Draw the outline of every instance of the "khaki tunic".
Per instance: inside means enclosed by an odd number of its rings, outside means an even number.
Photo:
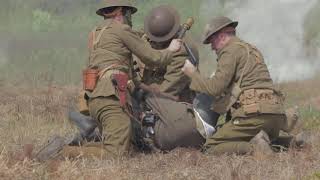
[[[204,78],[198,73],[194,73],[192,77],[191,89],[205,93],[214,96],[219,96],[230,93],[235,84],[238,82],[243,72],[243,78],[240,84],[240,89],[244,92],[247,90],[270,90],[266,92],[275,92],[272,80],[261,53],[253,46],[244,42],[237,37],[233,37],[226,46],[217,52],[218,60],[217,58],[218,65],[215,75],[211,78]],[[207,139],[205,146],[206,152],[215,154],[232,153],[238,153],[240,154],[249,152],[252,148],[249,142],[260,130],[265,130],[273,141],[279,136],[279,131],[283,125],[285,119],[283,105],[283,101],[274,101],[280,99],[280,96],[276,93],[271,93],[271,100],[262,101],[255,95],[251,97],[245,97],[246,102],[253,99],[255,103],[258,103],[258,107],[262,107],[264,109],[250,114],[245,113],[244,109],[243,102],[237,101],[238,107],[231,107],[232,121],[228,122],[217,131],[217,133]],[[243,97],[243,93],[239,97]]]
[[[191,79],[182,72],[181,69],[184,65],[185,61],[188,57],[188,53],[184,47],[182,47],[181,50],[173,54],[172,58],[167,66],[163,67],[164,66],[153,67],[155,66],[146,66],[144,70],[143,75],[142,82],[148,85],[156,83],[159,87],[160,92],[163,92],[174,96],[184,97],[192,97],[193,91],[189,88],[190,82],[191,84]],[[193,41],[190,36],[186,36],[185,41],[188,45],[194,54],[197,59],[199,59],[199,54],[198,49]]]
[[[107,68],[115,64],[118,66],[111,69],[120,69],[121,71],[128,72],[130,67],[130,62],[132,58],[132,53],[142,60],[144,64],[149,65],[157,65],[166,64],[172,57],[172,53],[166,50],[158,51],[151,48],[149,44],[143,41],[137,32],[133,31],[130,26],[111,21],[112,20],[105,20],[102,24],[97,27],[94,33],[94,39],[99,40],[94,46],[90,54],[89,63],[89,68],[97,68],[100,70]],[[86,92],[90,98],[105,96],[104,97],[110,96],[116,94],[110,78],[110,74],[106,73],[102,78],[107,79],[98,81],[96,88],[93,92]]]
[[[213,96],[218,96],[220,95],[233,85],[233,83],[239,80],[242,72],[246,63],[247,57],[247,52],[245,48],[235,42],[243,42],[238,37],[233,37],[230,41],[224,48],[217,52],[218,61],[217,69],[214,76],[210,79],[201,77],[200,73],[194,73],[192,79],[191,88],[197,91],[209,94]],[[273,83],[266,65],[261,56],[258,61],[254,56],[250,56],[248,67],[241,84],[243,89],[260,88],[273,88]]]

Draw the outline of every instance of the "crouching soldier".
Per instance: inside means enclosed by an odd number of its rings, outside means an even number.
[[[236,29],[238,22],[233,21],[226,17],[216,17],[206,27],[203,44],[211,44],[212,50],[216,51],[218,58],[217,60],[218,64],[215,75],[210,79],[203,78],[200,74],[195,71],[195,67],[187,61],[182,70],[192,79],[191,86],[193,90],[205,93],[214,96],[220,96],[224,94],[228,97],[227,109],[231,114],[231,120],[225,124],[212,136],[206,139],[205,151],[210,154],[218,154],[229,153],[244,154],[252,152],[255,147],[261,148],[270,151],[269,142],[278,138],[280,129],[284,126],[285,120],[285,114],[282,95],[279,91],[275,90],[274,85],[262,55],[258,49],[252,45],[241,40],[236,35]],[[256,144],[260,145],[254,146]]]
[[[203,44],[211,44],[211,48],[215,51],[218,57],[217,62],[218,63],[215,75],[209,79],[203,77],[197,72],[195,67],[187,60],[182,70],[192,79],[191,88],[196,91],[205,93],[214,97],[221,103],[216,103],[214,109],[220,111],[219,113],[228,113],[230,118],[215,134],[206,139],[204,147],[205,152],[211,154],[221,154],[228,153],[245,154],[250,153],[257,149],[270,153],[272,151],[269,145],[278,140],[280,129],[289,132],[294,126],[298,118],[295,111],[285,111],[283,106],[284,100],[282,93],[275,89],[267,67],[265,63],[262,55],[256,47],[239,39],[236,35],[236,29],[238,22],[233,21],[226,17],[216,17],[207,24],[204,37]],[[299,144],[303,141],[300,136],[296,136],[295,143]]]

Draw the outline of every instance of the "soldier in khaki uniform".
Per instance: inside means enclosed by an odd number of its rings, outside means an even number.
[[[117,76],[126,77],[122,75],[129,75],[129,79],[133,77],[131,76],[132,60],[132,53],[141,59],[146,65],[159,65],[166,64],[172,57],[172,53],[179,49],[173,45],[180,43],[174,41],[168,48],[161,51],[154,50],[138,36],[138,34],[131,29],[131,14],[134,14],[137,10],[129,1],[123,0],[105,0],[102,7],[96,13],[103,17],[104,21],[94,29],[90,35],[89,43],[90,55],[88,68],[98,70],[99,74],[97,82],[94,89],[86,92],[90,114],[95,119],[96,119],[102,128],[102,143],[86,145],[82,148],[66,146],[62,151],[65,156],[75,156],[81,154],[85,156],[110,157],[114,157],[128,152],[130,144],[131,130],[131,125],[129,116],[124,111],[123,95],[121,91],[126,91],[127,80],[126,82],[112,78]]]
[[[171,62],[166,66],[145,66],[143,72],[142,79],[142,83],[149,85],[154,88],[157,88],[158,91],[169,94],[175,97],[180,101],[188,102],[192,102],[193,97],[194,93],[189,87],[191,80],[189,77],[184,74],[181,70],[188,55],[185,48],[181,48],[178,52],[174,53]],[[178,37],[178,32],[181,30],[180,17],[176,9],[170,6],[163,5],[152,9],[148,16],[145,18],[144,25],[144,31],[146,35],[144,37],[150,44],[152,48],[160,50],[167,48],[170,43],[172,39]],[[199,56],[198,50],[194,42],[190,36],[186,36],[184,40],[188,45],[198,60]]]
[[[230,111],[232,117],[230,121],[225,124],[212,136],[207,139],[204,148],[205,152],[212,154],[234,153],[241,154],[249,153],[253,151],[255,147],[269,147],[270,142],[278,138],[280,129],[284,126],[285,120],[285,112],[283,106],[283,99],[280,92],[276,91],[262,55],[256,47],[243,41],[237,37],[235,29],[239,22],[232,21],[226,17],[217,17],[210,21],[206,28],[203,44],[211,44],[212,50],[216,50],[218,66],[215,75],[210,79],[205,78],[195,71],[195,67],[190,63],[187,60],[182,70],[192,79],[191,85],[191,89],[208,94],[215,97],[220,96],[224,97],[226,107],[226,111]],[[254,144],[259,144],[263,146],[254,146]]]

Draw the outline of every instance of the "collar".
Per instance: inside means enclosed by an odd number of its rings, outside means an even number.
[[[106,26],[110,25],[114,23],[113,20],[114,19],[109,18],[104,20],[99,24],[98,28],[102,28]]]
[[[240,40],[238,37],[234,36],[232,37],[231,37],[229,41],[226,43],[224,47],[217,51],[216,52],[217,56],[218,56],[226,49],[235,42],[241,41]]]

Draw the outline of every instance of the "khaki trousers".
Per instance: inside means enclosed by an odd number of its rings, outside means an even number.
[[[282,128],[285,120],[285,116],[277,114],[262,114],[246,118],[236,118],[228,122],[221,127],[214,135],[207,139],[204,148],[205,152],[209,154],[219,155],[222,154],[244,154],[252,152],[253,148],[249,141],[263,129],[269,136],[271,141],[278,139],[280,129]]]
[[[98,158],[105,158],[121,156],[128,153],[130,147],[131,129],[131,123],[130,119],[120,106],[119,100],[114,96],[108,97],[99,97],[92,99],[90,99],[88,104],[89,106],[90,115],[99,122],[102,129],[102,141],[97,143],[92,143],[86,144],[81,147],[76,147],[68,146],[64,147],[62,154],[67,157],[75,157],[79,156],[88,157],[92,156]]]

